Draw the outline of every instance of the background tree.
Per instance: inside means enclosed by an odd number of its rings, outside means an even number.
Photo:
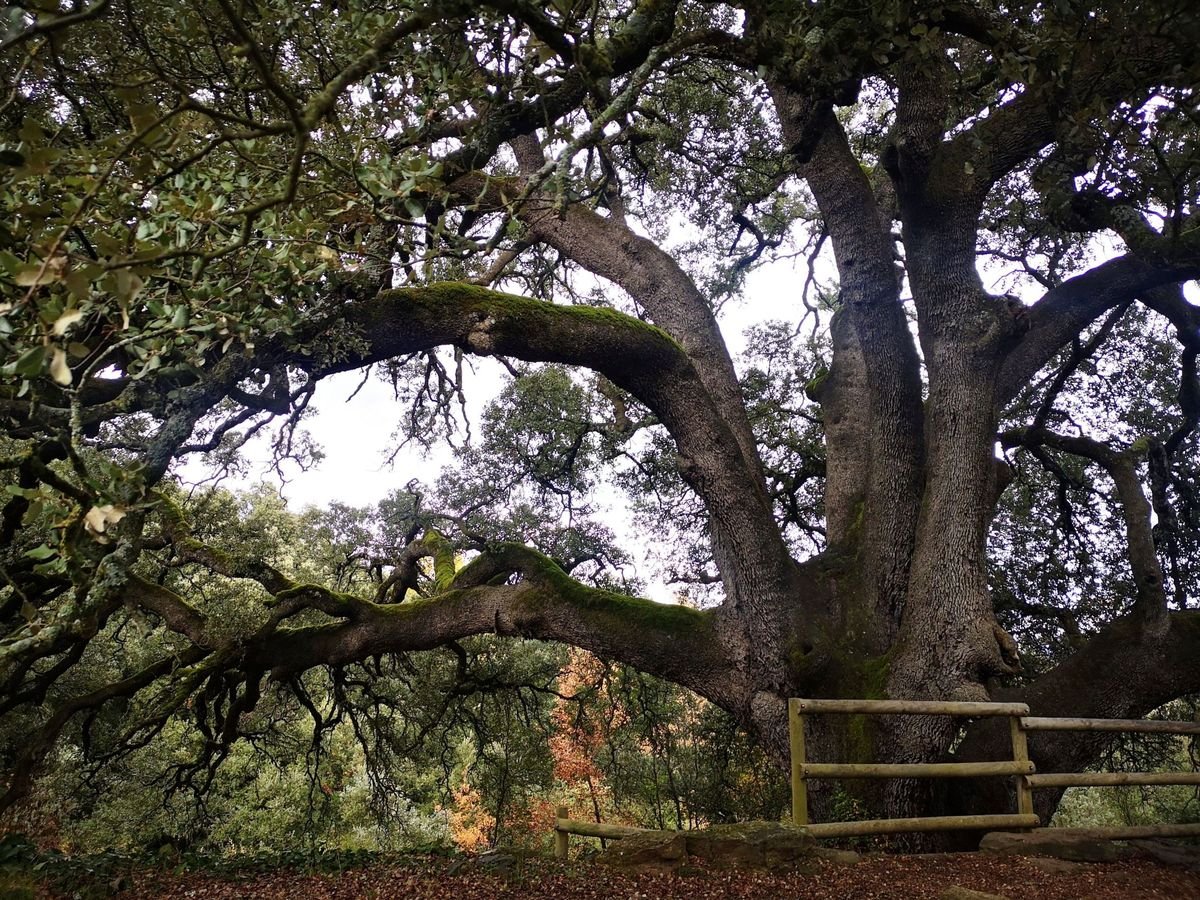
[[[410,850],[453,846],[473,850],[500,842],[549,849],[555,807],[565,803],[579,816],[656,827],[776,816],[787,803],[786,780],[725,714],[681,688],[562,645],[484,635],[465,639],[437,652],[401,655],[339,668],[316,668],[266,694],[237,727],[243,740],[219,751],[204,730],[209,713],[202,697],[184,704],[146,741],[123,741],[128,709],[111,708],[66,728],[30,798],[1,822],[69,850],[148,849],[175,854],[273,851],[294,860],[315,849]],[[344,588],[368,580],[373,565],[368,554],[397,509],[413,509],[412,495],[392,495],[373,509],[286,510],[271,490],[236,496],[218,490],[192,496],[186,508],[205,523],[205,541],[223,550],[253,541],[256,558],[303,567],[310,560],[315,578]],[[232,619],[255,601],[239,591],[240,581],[209,577],[192,588],[207,615]],[[133,615],[112,638],[127,657],[157,645],[155,623]],[[4,720],[0,742],[9,754],[21,744],[30,720],[15,714]],[[96,688],[115,679],[112,667],[74,674]]]
[[[1195,581],[1198,309],[1184,289],[1200,272],[1196,83],[1200,21],[1190,0],[1138,4],[898,2],[344,3],[311,11],[273,0],[143,4],[14,4],[6,14],[0,191],[12,215],[0,231],[7,499],[1,516],[4,709],[32,736],[12,752],[3,804],[15,802],[65,727],[106,719],[118,744],[144,742],[189,707],[207,760],[218,763],[277,684],[298,690],[310,669],[366,666],[380,680],[399,657],[484,632],[565,642],[678,683],[713,701],[782,757],[787,695],[1025,699],[1039,714],[1140,715],[1200,687]],[[308,559],[273,558],[252,540],[223,549],[206,539],[204,518],[171,499],[172,464],[199,452],[232,466],[239,446],[274,420],[278,457],[305,457],[302,421],[321,378],[377,365],[396,385],[409,435],[431,442],[450,427],[467,354],[506,359],[516,420],[467,453],[463,467],[508,460],[491,484],[457,476],[407,498],[364,549],[371,562],[352,583],[311,577]],[[713,585],[704,610],[639,601],[611,574],[616,542],[590,519],[585,495],[606,466],[635,489],[657,492],[663,536],[684,545],[673,576]],[[787,302],[812,306],[818,334],[807,350],[765,333],[760,363],[741,384],[715,315],[758,264],[787,253],[807,256],[811,271]],[[816,754],[911,761],[988,753],[995,735],[948,720],[892,721],[872,732],[831,722],[810,735]],[[1075,769],[1101,750],[1072,736],[1032,743],[1040,769]],[[904,813],[950,803],[898,782],[871,803]],[[154,640],[114,653],[131,616],[154,622]],[[241,600],[218,614],[203,592],[234,582]],[[1005,274],[1023,299],[987,292],[980,272]],[[499,525],[492,513],[514,491],[514,519]]]

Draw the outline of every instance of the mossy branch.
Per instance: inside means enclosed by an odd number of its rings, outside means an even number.
[[[459,571],[445,591],[431,597],[390,604],[379,604],[310,585],[299,586],[278,596],[273,624],[301,609],[315,608],[347,621],[297,628],[267,626],[246,645],[246,653],[281,677],[321,664],[338,665],[385,653],[431,649],[471,635],[490,633],[555,641],[580,647],[675,681],[711,697],[731,688],[725,677],[733,671],[722,642],[717,613],[632,597],[580,584],[542,553],[518,544],[496,544]]]
[[[273,595],[296,588],[295,582],[262,560],[240,561],[230,555],[195,538],[191,527],[178,504],[161,492],[155,492],[155,498],[163,535],[183,561],[199,564],[218,574],[233,578],[249,579],[257,582]]]

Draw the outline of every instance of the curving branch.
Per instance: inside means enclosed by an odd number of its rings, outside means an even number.
[[[1087,437],[1061,435],[1042,428],[1024,428],[1006,432],[999,437],[1005,448],[1020,446],[1030,448],[1047,447],[1087,459],[1101,466],[1113,481],[1125,520],[1128,554],[1136,591],[1135,610],[1146,619],[1162,618],[1166,613],[1167,603],[1163,572],[1157,556],[1151,520],[1151,506],[1144,493],[1137,472],[1138,457],[1130,452],[1119,452],[1096,440]]]
[[[798,576],[777,525],[762,481],[747,469],[739,445],[684,349],[666,331],[612,310],[550,304],[459,282],[395,290],[336,310],[335,319],[361,336],[361,345],[332,360],[315,359],[281,344],[264,352],[319,377],[441,345],[453,345],[475,355],[497,355],[585,367],[601,373],[651,409],[676,441],[680,474],[703,499],[710,514],[715,547],[738,579],[726,602],[744,613],[746,621],[762,627],[764,636],[774,632],[774,617],[784,614],[771,599],[782,594],[802,603],[811,585],[797,583]],[[312,336],[323,333],[332,323],[320,322],[311,327]]]
[[[1200,307],[1188,302],[1180,285],[1173,285],[1146,292],[1141,299],[1144,304],[1169,320],[1175,329],[1176,336],[1182,347],[1180,385],[1178,396],[1182,420],[1179,425],[1163,444],[1168,458],[1200,427],[1200,377],[1198,373],[1197,358],[1200,353]]]
[[[51,35],[70,27],[92,20],[104,14],[110,5],[111,0],[96,0],[88,5],[70,12],[57,15],[42,15],[31,25],[0,41],[0,53],[10,48],[40,35]]]
[[[1137,92],[1145,92],[1184,75],[1192,57],[1192,47],[1199,36],[1194,21],[1176,15],[1173,27],[1143,31],[1119,27],[1103,15],[1093,21],[1051,23],[1051,27],[1068,28],[1081,34],[1086,28],[1105,29],[1108,34],[1121,34],[1121,65],[1113,65],[1114,46],[1094,35],[1076,40],[1047,74],[1028,79],[1022,90],[944,143],[934,167],[933,178],[947,185],[960,185],[979,203],[1000,179],[1031,159],[1054,141],[1068,139],[1067,133],[1084,111],[1111,110]],[[991,46],[1001,43],[1000,53],[1011,49],[1002,45],[1011,40],[1026,46],[1031,39],[1013,28],[1007,35],[984,13],[963,14],[962,9],[949,13],[948,26]]]
[[[1168,257],[1149,258],[1130,252],[1101,264],[1066,281],[1047,292],[1028,309],[1029,330],[1006,355],[997,378],[997,398],[1001,405],[1009,403],[1045,364],[1062,348],[1107,311],[1127,301],[1144,297],[1159,288],[1200,277],[1200,238],[1177,248],[1177,252]]]
[[[245,654],[279,679],[317,665],[341,665],[384,653],[431,649],[468,636],[487,633],[557,641],[587,649],[602,657],[620,659],[638,668],[683,684],[719,703],[738,705],[745,700],[745,685],[734,671],[723,641],[722,613],[657,603],[590,587],[574,580],[551,559],[521,544],[500,544],[489,548],[457,574],[448,589],[432,598],[382,605],[304,585],[284,597],[349,618],[343,623],[267,631],[246,644]]]
[[[8,775],[4,793],[0,795],[0,811],[8,809],[28,793],[36,772],[65,726],[79,713],[98,710],[112,700],[131,697],[180,666],[187,666],[204,658],[207,652],[199,648],[192,648],[178,655],[172,654],[162,658],[130,676],[85,694],[78,695],[63,702],[43,724],[30,735]]]
[[[1034,715],[1106,718],[1140,718],[1173,699],[1200,691],[1200,611],[1172,612],[1151,622],[1136,612],[1118,619],[1088,637],[1072,655],[1029,685],[995,691],[992,700],[1026,702]],[[1110,735],[1099,733],[1038,732],[1030,736],[1029,753],[1039,772],[1077,772],[1092,766]],[[998,723],[973,722],[955,756],[964,760],[994,759],[1008,748],[1009,733],[996,727]],[[985,801],[995,808],[1006,799],[1007,786],[981,783],[970,790],[950,794],[950,811],[963,811]],[[1047,794],[1038,799],[1044,814],[1053,810],[1055,799]]]
[[[650,320],[677,340],[688,356],[741,449],[745,465],[756,480],[762,481],[761,464],[734,367],[709,302],[678,263],[652,241],[634,232],[620,216],[605,217],[577,203],[561,209],[554,197],[539,191],[518,206],[514,214],[528,228],[530,238],[546,244],[589,271],[621,287],[648,315]],[[499,207],[504,205],[505,180],[475,175],[458,180],[456,190],[478,203],[482,198]],[[525,174],[532,175],[545,167],[545,156],[536,138],[531,134],[512,141],[513,150]],[[527,186],[508,185],[514,194],[522,194]]]

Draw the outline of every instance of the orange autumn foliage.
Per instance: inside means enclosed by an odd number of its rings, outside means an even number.
[[[476,852],[489,848],[496,819],[484,808],[480,792],[470,785],[465,774],[459,787],[454,790],[452,803],[448,816],[448,824],[453,842],[461,851]]]
[[[589,720],[586,714],[580,715],[571,701],[558,699],[551,713],[553,732],[549,741],[555,778],[570,787],[592,778],[594,782],[602,779],[602,773],[593,758],[603,739],[602,733]],[[560,674],[558,681],[559,692],[566,697],[574,697],[596,683],[602,674],[603,664],[589,653],[572,648],[568,664]]]

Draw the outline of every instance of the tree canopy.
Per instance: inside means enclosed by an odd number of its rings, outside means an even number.
[[[62,735],[106,722],[114,755],[181,721],[196,730],[202,766],[224,759],[266,697],[317,668],[388,679],[378,661],[487,633],[568,643],[680,684],[721,706],[780,758],[786,751],[786,696],[1021,697],[1039,712],[1137,716],[1200,689],[1200,475],[1197,470],[1200,237],[1200,16],[1191,0],[1138,3],[683,0],[290,3],[277,0],[28,2],[8,6],[0,39],[1,346],[0,708],[10,725],[2,806],[16,802]],[[468,357],[497,357],[509,372],[499,398],[452,473],[383,499],[375,526],[346,519],[323,557],[281,556],[251,522],[175,485],[179,463],[196,456],[227,467],[254,435],[270,433],[279,459],[313,452],[302,428],[317,384],[338,372],[376,372],[394,384],[401,435],[428,444],[453,437]],[[916,760],[987,753],[995,735],[948,720],[820,728],[809,739],[828,757]],[[671,580],[689,585],[698,605],[653,604],[617,565],[629,549],[589,505],[598,487],[627,493]],[[730,355],[718,314],[734,303],[776,309],[794,324],[760,325],[743,360]],[[901,781],[870,801],[895,812],[983,801],[971,790],[937,798]],[[1039,767],[1078,767],[1097,757],[1099,742],[1043,739],[1030,747]],[[751,273],[792,259],[793,280],[763,297]]]

